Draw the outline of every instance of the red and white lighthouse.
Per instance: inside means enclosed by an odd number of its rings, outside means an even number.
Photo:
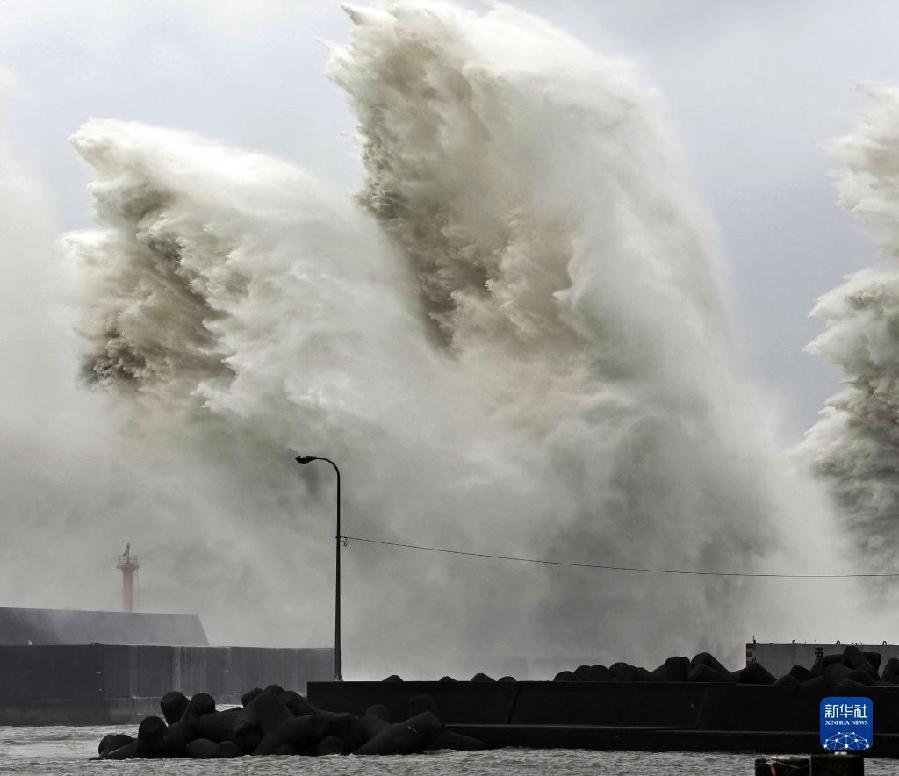
[[[135,575],[139,568],[138,560],[137,556],[131,554],[130,543],[126,543],[125,550],[121,556],[118,564],[116,568],[122,572],[122,610],[126,612],[132,612],[134,608],[134,581]]]

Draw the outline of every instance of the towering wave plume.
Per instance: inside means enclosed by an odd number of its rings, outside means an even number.
[[[367,182],[354,204],[291,166],[175,132],[110,121],[91,121],[75,137],[76,148],[98,173],[92,192],[102,230],[69,239],[88,291],[86,375],[135,407],[139,427],[213,448],[225,439],[249,452],[230,477],[242,483],[257,525],[283,524],[295,508],[326,521],[329,493],[311,481],[305,491],[286,478],[283,464],[294,451],[330,454],[345,467],[347,532],[412,542],[615,565],[757,570],[785,545],[800,498],[767,443],[735,371],[708,226],[689,195],[679,161],[650,96],[625,65],[595,55],[534,17],[501,6],[482,16],[439,4],[392,2],[373,10],[348,10],[355,25],[351,44],[334,52],[329,68],[357,112]],[[468,653],[652,660],[671,650],[734,650],[758,617],[779,618],[763,587],[693,578],[662,579],[379,550],[352,543],[347,551],[349,664],[396,670],[395,654],[407,655],[409,670],[476,669]],[[302,561],[318,595],[329,568],[324,541],[311,539]]]
[[[769,448],[734,366],[727,319],[717,281],[716,254],[709,227],[687,188],[678,154],[659,118],[654,99],[625,64],[598,56],[538,19],[500,5],[482,18],[447,6],[392,2],[379,9],[349,9],[356,28],[350,45],[334,53],[329,73],[348,93],[357,115],[367,184],[358,198],[379,221],[414,273],[434,339],[478,392],[491,415],[527,435],[541,451],[558,493],[545,532],[559,553],[619,559],[623,564],[753,568],[777,547],[796,549],[780,532],[801,530],[801,512],[827,524],[828,504],[812,487],[773,470],[783,464]],[[680,630],[673,620],[685,613],[672,599],[696,598],[708,612],[708,621],[693,614],[691,625],[706,636],[727,606],[738,599],[751,608],[751,591],[712,585],[662,593],[652,581],[638,595],[661,629]],[[629,605],[641,581],[603,581],[580,595],[597,612]],[[546,616],[571,629],[570,606],[576,585],[555,581]],[[585,624],[579,638],[587,644],[596,624]]]
[[[811,313],[825,320],[826,330],[809,345],[808,350],[843,368],[847,387],[830,400],[804,442],[804,450],[813,456],[818,473],[829,482],[847,518],[847,526],[866,554],[885,567],[896,568],[897,555],[893,540],[899,526],[899,347],[899,195],[899,88],[869,90],[876,103],[864,116],[860,128],[833,144],[834,153],[843,166],[839,176],[839,201],[846,210],[860,218],[878,244],[885,266],[858,271],[820,299]]]

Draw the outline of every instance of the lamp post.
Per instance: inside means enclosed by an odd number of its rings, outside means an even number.
[[[302,466],[317,460],[328,462],[334,468],[336,475],[336,494],[335,575],[335,614],[334,637],[334,680],[342,681],[341,650],[341,477],[339,468],[331,459],[319,456],[297,456],[295,460]]]

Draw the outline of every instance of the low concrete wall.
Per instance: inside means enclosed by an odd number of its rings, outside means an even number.
[[[781,731],[817,733],[819,701],[825,696],[866,696],[874,700],[876,733],[899,734],[899,687],[879,687],[831,689],[691,683],[537,682],[309,682],[308,699],[323,708],[360,714],[370,705],[383,702],[396,720],[408,716],[409,698],[426,692],[433,697],[439,715],[447,725],[580,726],[646,727],[708,731]]]
[[[162,694],[173,689],[189,695],[202,691],[211,693],[219,704],[240,703],[240,694],[250,688],[275,683],[303,692],[309,680],[322,679],[331,675],[333,654],[330,648],[272,649],[241,647],[187,647],[90,644],[71,645],[0,646],[0,724],[13,725],[40,724],[95,724],[128,722],[158,711],[158,701]]]

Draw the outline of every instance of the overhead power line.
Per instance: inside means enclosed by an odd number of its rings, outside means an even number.
[[[892,578],[899,577],[899,572],[827,574],[797,574],[754,572],[726,572],[702,570],[631,567],[596,563],[570,562],[473,552],[456,549],[415,545],[392,541],[344,535],[340,537],[345,546],[350,541],[382,545],[406,549],[441,553],[488,559],[502,560],[553,566],[588,568],[619,572],[727,577],[792,579],[839,579],[862,578]]]

